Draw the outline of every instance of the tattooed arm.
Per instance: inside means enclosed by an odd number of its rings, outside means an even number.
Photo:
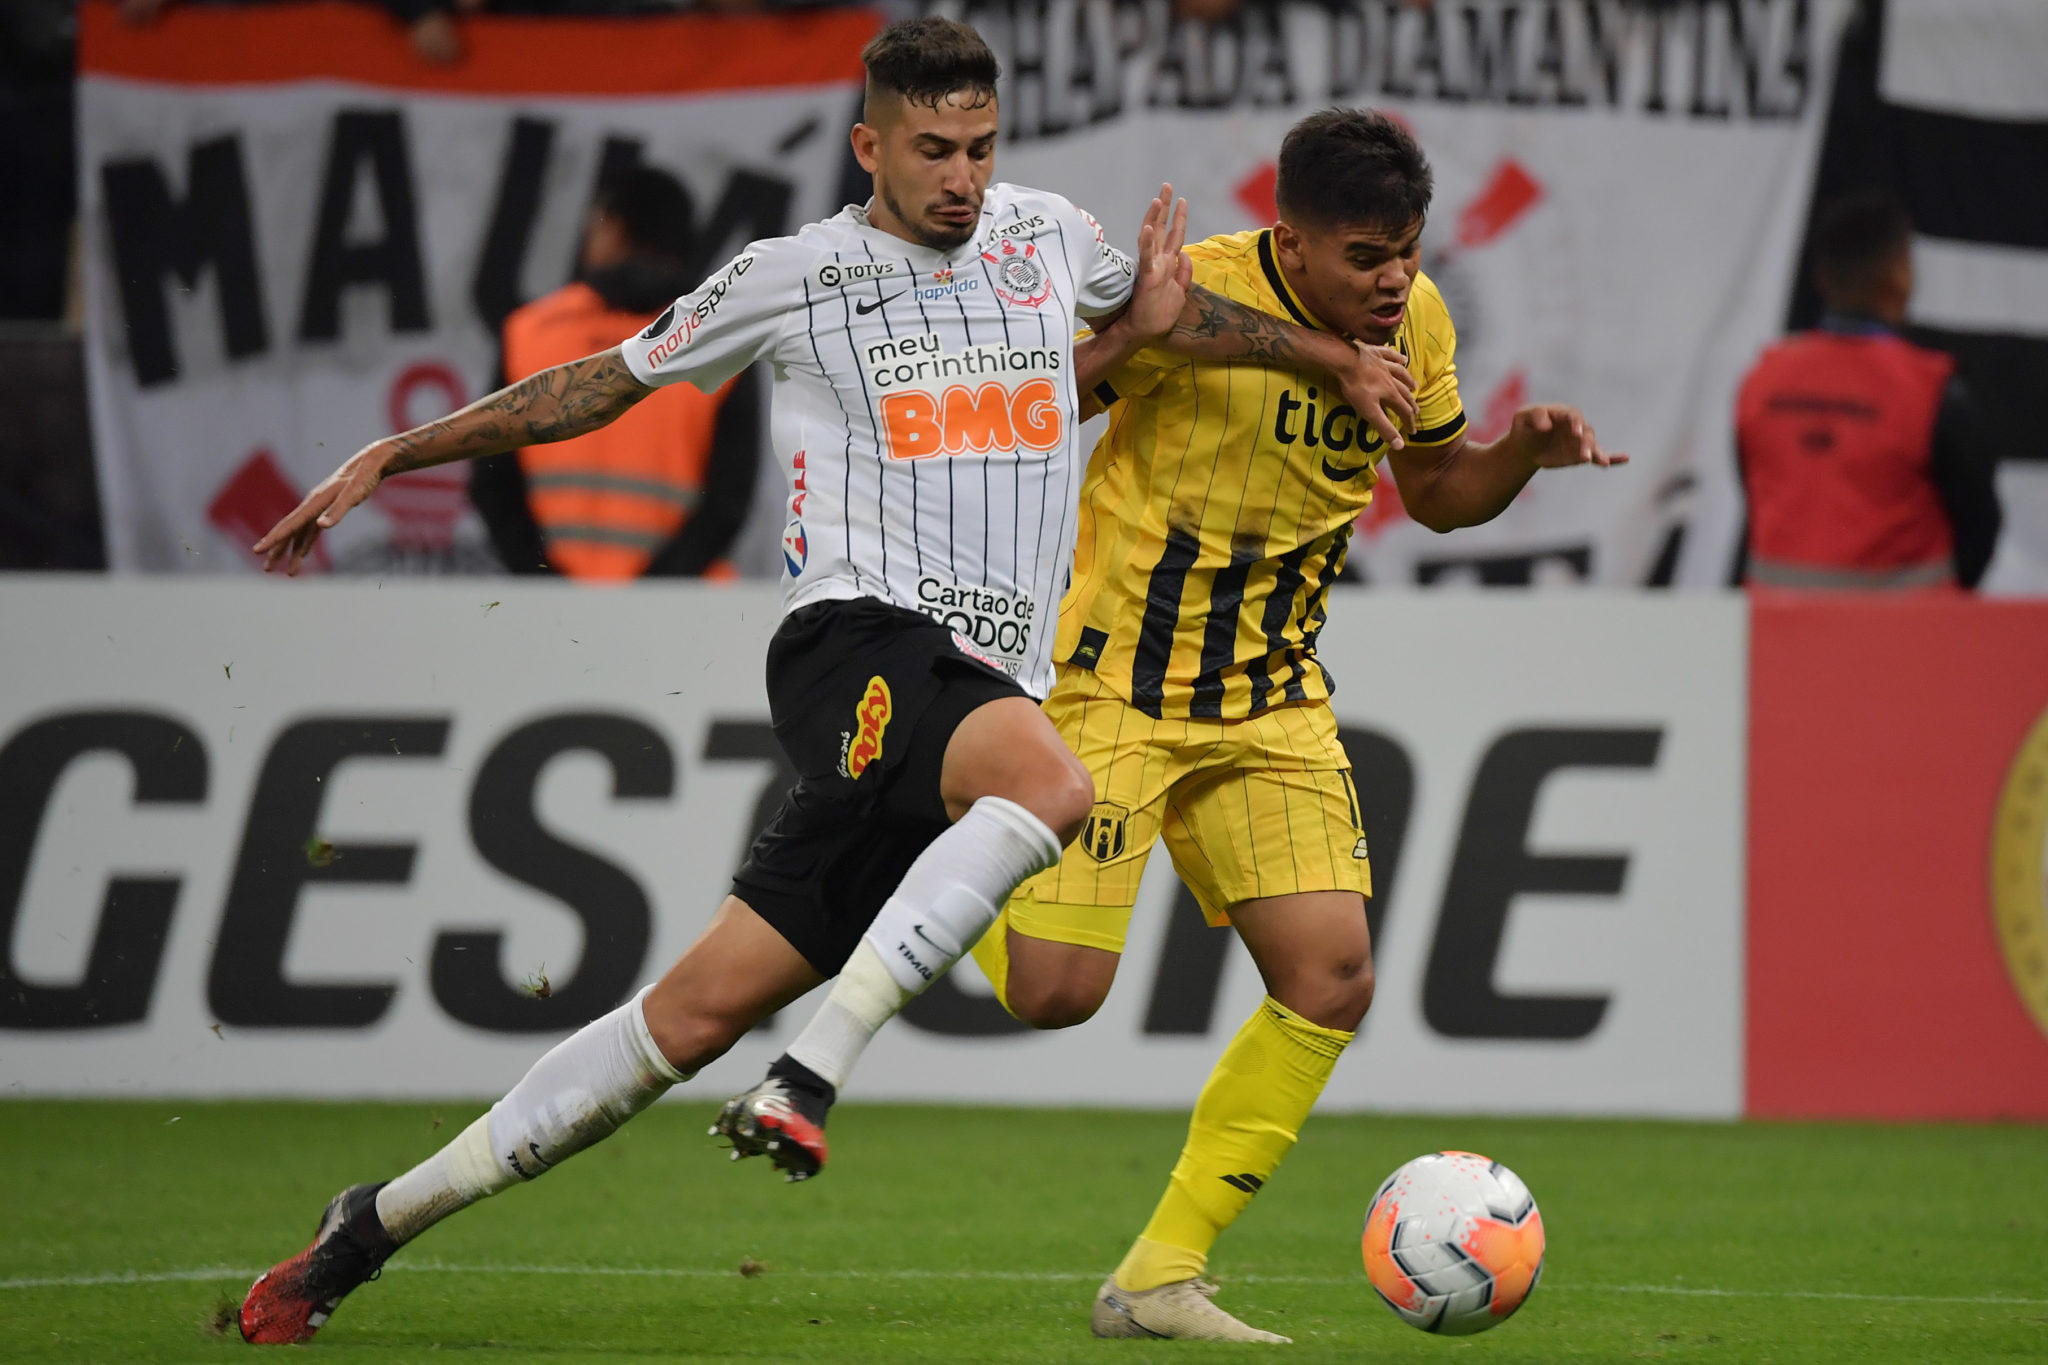
[[[283,560],[288,574],[295,574],[319,535],[367,498],[387,475],[571,438],[603,427],[653,391],[632,376],[618,347],[541,372],[489,395],[444,418],[370,444],[342,464],[252,548],[263,557],[266,573]]]
[[[1199,285],[1188,285],[1180,313],[1164,332],[1150,336],[1135,318],[1137,304],[1100,333],[1076,345],[1076,381],[1085,395],[1139,350],[1150,345],[1200,361],[1258,364],[1280,368],[1319,370],[1331,376],[1345,397],[1393,449],[1402,449],[1401,422],[1413,429],[1418,416],[1406,360],[1396,348],[1358,346],[1336,335],[1306,328],[1244,305]]]

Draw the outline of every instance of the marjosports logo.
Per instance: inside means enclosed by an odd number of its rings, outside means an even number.
[[[736,281],[749,272],[755,257],[750,253],[739,256],[719,276],[699,288],[696,305],[681,318],[681,325],[653,347],[648,356],[650,366],[658,366],[688,344],[698,329],[716,312]],[[664,319],[671,318],[675,310],[672,305]]]
[[[1993,828],[1991,882],[1993,917],[2010,976],[2036,1024],[2048,1034],[2048,711],[2043,712],[2022,742],[2002,791]]]
[[[978,587],[947,582],[931,575],[923,575],[917,582],[918,610],[954,631],[955,642],[962,651],[1011,675],[1019,672],[1019,661],[1028,650],[1036,605],[1027,595],[1010,596]],[[988,651],[1008,657],[1005,661],[989,657]]]
[[[855,711],[856,728],[850,732],[842,732],[842,753],[840,769],[842,775],[857,780],[870,764],[881,756],[885,730],[893,713],[893,703],[889,687],[883,678],[877,675],[871,678]]]
[[[983,260],[995,267],[997,292],[1008,304],[1036,308],[1049,296],[1051,287],[1050,274],[1036,255],[1035,244],[1028,242],[1020,249],[1014,238],[1004,238],[998,251],[982,252]]]

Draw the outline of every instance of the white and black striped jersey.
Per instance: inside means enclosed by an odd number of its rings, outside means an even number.
[[[791,487],[785,536],[785,612],[818,600],[872,596],[943,620],[1040,697],[1050,688],[1057,602],[1070,570],[1081,465],[1071,343],[1081,319],[1112,313],[1126,304],[1134,281],[1131,258],[1105,242],[1096,220],[1056,194],[994,183],[973,238],[951,253],[933,250],[874,228],[859,205],[789,236],[754,243],[622,347],[632,373],[649,386],[688,381],[708,393],[757,359],[773,363],[772,434]]]

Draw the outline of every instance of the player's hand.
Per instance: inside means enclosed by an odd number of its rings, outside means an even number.
[[[1591,425],[1577,409],[1563,405],[1534,405],[1519,409],[1512,418],[1511,434],[1528,454],[1538,468],[1558,468],[1590,463],[1604,468],[1629,462],[1629,455],[1605,450],[1599,443]]]
[[[1354,342],[1355,363],[1337,377],[1345,400],[1359,413],[1359,422],[1371,426],[1391,450],[1403,449],[1405,442],[1401,429],[1414,430],[1420,415],[1414,396],[1415,382],[1403,354],[1395,347]]]
[[[263,570],[268,573],[282,561],[287,574],[294,577],[322,531],[335,525],[348,511],[369,497],[384,477],[389,448],[381,440],[365,447],[328,476],[251,548],[263,558]]]
[[[1181,317],[1192,278],[1192,262],[1182,251],[1186,235],[1187,201],[1174,199],[1171,184],[1163,184],[1157,197],[1149,204],[1139,234],[1132,299],[1121,321],[1145,345],[1167,334]]]

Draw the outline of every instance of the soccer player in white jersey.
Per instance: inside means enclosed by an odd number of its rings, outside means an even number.
[[[789,237],[754,243],[636,337],[609,351],[538,374],[444,419],[370,445],[342,465],[255,546],[267,565],[295,572],[316,539],[392,473],[569,437],[605,424],[664,384],[685,380],[708,392],[756,360],[774,365],[772,438],[790,473],[786,614],[768,652],[767,686],[774,728],[801,779],[751,851],[705,933],[661,979],[547,1052],[507,1095],[441,1150],[395,1180],[349,1187],[327,1206],[310,1247],[256,1280],[239,1314],[250,1342],[302,1342],[402,1244],[459,1208],[544,1172],[603,1137],[723,1052],[759,1020],[836,974],[840,979],[806,1049],[720,1119],[739,1152],[767,1152],[796,1178],[823,1159],[822,1117],[853,1058],[878,1026],[975,943],[1019,882],[1056,862],[1093,803],[1093,782],[1034,701],[1049,687],[1055,602],[1072,555],[1078,482],[1076,386],[1176,316],[1174,343],[1195,354],[1312,363],[1332,374],[1359,410],[1395,434],[1384,408],[1414,417],[1398,358],[1361,351],[1187,287],[1184,212],[1165,191],[1148,211],[1137,263],[1104,242],[1095,221],[1059,196],[990,182],[996,128],[996,60],[970,28],[937,18],[895,23],[866,48],[867,101],[853,146],[874,180],[874,198]],[[1072,340],[1081,320],[1097,328],[1079,355]]]

